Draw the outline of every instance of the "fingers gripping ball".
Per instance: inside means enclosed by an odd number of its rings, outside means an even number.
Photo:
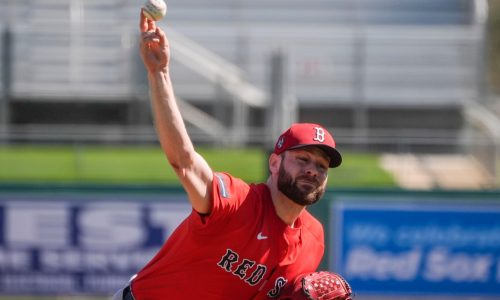
[[[304,293],[309,299],[318,300],[352,300],[352,290],[350,286],[344,278],[337,274],[324,271],[320,272],[317,272],[307,275],[302,278],[302,289]]]
[[[147,18],[151,20],[158,21],[162,19],[165,15],[167,10],[167,6],[164,0],[146,0],[146,1],[143,6],[143,12],[146,17]]]

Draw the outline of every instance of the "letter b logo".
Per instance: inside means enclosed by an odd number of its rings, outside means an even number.
[[[316,134],[313,140],[316,141],[323,143],[325,139],[325,133],[323,129],[324,128],[318,127],[314,127],[315,131],[316,129]]]

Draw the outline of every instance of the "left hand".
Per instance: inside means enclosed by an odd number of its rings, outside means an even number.
[[[307,273],[298,276],[292,285],[292,290],[285,291],[278,299],[283,300],[352,300],[352,290],[349,284],[345,280],[344,278],[337,274],[325,271],[321,271],[319,272]]]

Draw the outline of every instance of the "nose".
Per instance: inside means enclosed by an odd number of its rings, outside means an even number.
[[[306,168],[305,173],[310,176],[315,177],[317,177],[319,173],[319,172],[316,167],[312,164],[309,164]]]
[[[327,174],[326,170],[320,165],[315,163],[310,163],[305,167],[304,172],[307,176],[315,179],[316,180],[322,181],[325,177],[326,179]]]

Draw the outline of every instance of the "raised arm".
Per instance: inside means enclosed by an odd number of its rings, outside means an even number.
[[[188,195],[190,201],[194,209],[200,213],[210,213],[212,205],[211,200],[211,192],[213,176],[211,169],[205,160],[197,153],[187,132],[180,112],[176,102],[169,72],[170,52],[169,44],[165,34],[162,29],[156,26],[155,22],[145,18],[141,10],[140,19],[140,30],[141,34],[140,45],[140,53],[148,74],[150,94],[157,133],[163,150],[169,162],[175,171]]]

